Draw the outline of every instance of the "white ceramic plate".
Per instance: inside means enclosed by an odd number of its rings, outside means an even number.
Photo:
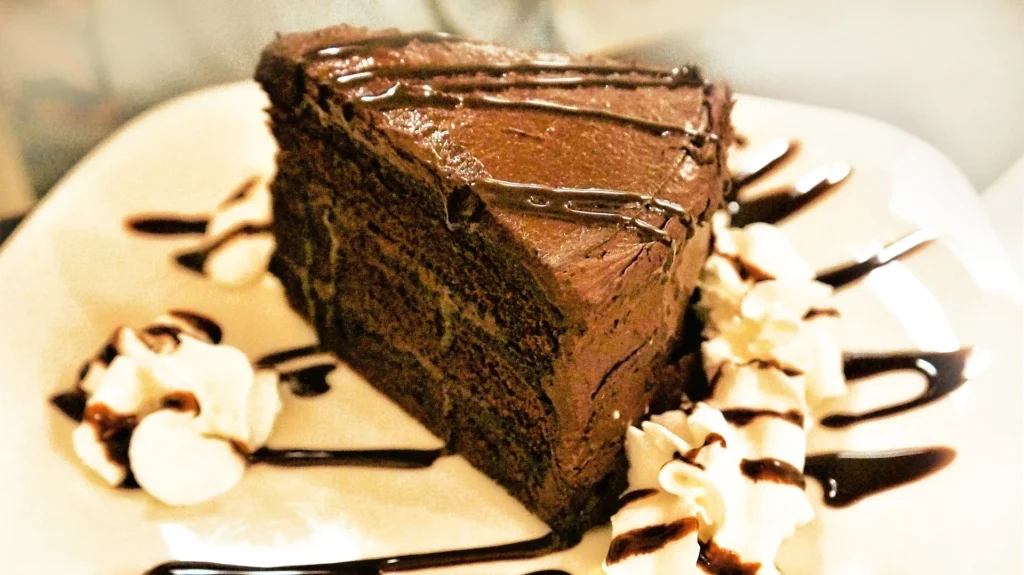
[[[0,564],[5,572],[134,575],[170,558],[264,565],[320,562],[500,543],[543,535],[547,527],[460,458],[444,458],[428,470],[252,468],[236,489],[206,505],[180,510],[163,507],[141,493],[108,490],[80,466],[69,447],[72,424],[46,403],[50,393],[70,386],[79,365],[117,324],[139,325],[169,307],[194,309],[214,317],[225,327],[226,340],[253,355],[313,341],[314,336],[271,286],[229,292],[175,267],[168,256],[195,240],[146,238],[123,231],[124,217],[142,212],[206,213],[246,176],[272,172],[273,143],[263,123],[264,96],[254,84],[246,83],[203,91],[157,108],[133,122],[84,160],[54,191],[0,252],[0,499]],[[943,241],[875,272],[835,297],[843,319],[842,343],[849,350],[950,349],[969,344],[990,351],[994,360],[983,375],[943,400],[911,412],[837,432],[815,430],[811,451],[949,445],[960,453],[952,465],[936,475],[840,510],[820,507],[817,519],[784,547],[779,564],[788,575],[1020,573],[1021,407],[1019,293],[998,245],[961,173],[934,150],[889,126],[850,114],[742,96],[734,113],[736,126],[750,138],[749,150],[777,138],[801,139],[804,151],[763,186],[789,180],[826,163],[845,159],[855,167],[849,183],[782,226],[813,266],[826,268],[922,226],[939,231]],[[290,399],[272,443],[279,446],[384,447],[435,447],[437,440],[344,367],[332,374],[332,392],[316,399]],[[607,530],[598,530],[573,551],[528,562],[451,569],[451,573],[522,573],[545,566],[559,566],[579,575],[597,571],[607,543]],[[859,407],[911,396],[921,387],[913,375],[895,375],[860,385],[849,402]],[[811,499],[820,503],[820,488],[811,485]]]

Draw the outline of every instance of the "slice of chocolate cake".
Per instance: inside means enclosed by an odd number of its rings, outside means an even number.
[[[623,436],[627,426],[642,417],[655,390],[648,377],[678,339],[683,314],[708,248],[709,230],[702,222],[721,204],[726,177],[725,152],[731,139],[729,91],[704,82],[694,68],[663,69],[592,57],[523,51],[432,33],[409,34],[341,27],[283,36],[266,48],[256,75],[271,99],[270,122],[280,147],[278,173],[272,185],[278,254],[275,266],[292,304],[314,324],[323,343],[561,533],[572,535],[606,518],[624,484]]]

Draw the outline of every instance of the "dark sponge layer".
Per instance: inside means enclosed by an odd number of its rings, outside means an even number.
[[[623,437],[626,427],[642,418],[657,389],[650,375],[678,341],[684,310],[708,248],[709,232],[702,220],[722,202],[731,100],[728,91],[676,74],[626,69],[610,60],[518,51],[481,43],[342,27],[281,37],[266,49],[256,75],[271,98],[270,123],[279,144],[278,173],[272,185],[278,251],[275,266],[293,306],[312,322],[325,345],[561,533],[575,534],[605,519],[624,485]],[[562,188],[601,188],[644,194],[648,199],[615,206],[597,205],[587,208],[623,215],[624,227],[593,220],[569,221],[485,194],[478,183],[490,179]],[[435,95],[375,105],[381,95],[421,91],[430,82]],[[561,106],[560,111],[486,102],[487,97],[509,102],[542,100]],[[678,218],[644,203],[655,197],[693,215]],[[640,127],[635,118],[687,128],[664,134]],[[570,87],[548,85],[578,77],[587,80]],[[602,113],[566,113],[568,105]],[[456,102],[448,93],[478,99]]]

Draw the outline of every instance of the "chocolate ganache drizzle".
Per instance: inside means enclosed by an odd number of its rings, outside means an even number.
[[[849,177],[852,169],[846,162],[838,162],[815,170],[798,179],[794,184],[760,193],[754,197],[740,201],[736,197],[741,190],[762,179],[772,171],[789,161],[799,149],[799,144],[794,141],[780,140],[769,144],[757,151],[734,172],[727,208],[731,215],[733,227],[743,227],[753,222],[776,223],[794,214],[815,200],[824,196],[836,188]]]
[[[741,466],[744,474],[755,480],[768,480],[802,486],[804,474],[822,483],[826,505],[841,507],[850,505],[865,497],[924,477],[947,466],[955,457],[955,451],[946,447],[926,448],[864,453],[835,452],[807,456],[803,474],[795,469],[785,469],[773,460],[744,460]],[[904,412],[936,401],[956,390],[968,380],[966,369],[972,353],[970,348],[947,352],[935,352],[911,350],[876,353],[847,352],[844,356],[844,376],[851,385],[873,376],[900,371],[916,371],[925,377],[925,391],[908,401],[859,413],[841,413],[828,415],[820,421],[825,427],[843,427]],[[807,206],[813,199],[832,189],[850,173],[843,163],[831,167],[813,172],[789,189],[766,193],[746,201],[733,201],[730,206],[734,225],[742,226],[758,221],[777,222]],[[894,241],[869,257],[834,267],[819,273],[817,279],[838,289],[849,285],[876,269],[915,252],[934,241],[935,235],[922,229]],[[795,148],[793,143],[777,142],[758,152],[738,170],[733,180],[734,192],[760,179],[790,158]],[[767,416],[790,420],[786,414],[751,410],[730,410],[724,414],[727,420],[738,426],[747,425],[753,418]],[[809,315],[838,315],[837,310],[813,310]],[[790,421],[802,425],[802,415],[796,412]]]
[[[210,219],[201,216],[193,217],[175,215],[161,216],[137,216],[130,218],[126,221],[126,227],[131,230],[145,235],[164,236],[201,235],[205,233]]]
[[[846,507],[868,496],[923,478],[944,468],[955,459],[955,451],[947,447],[929,447],[888,451],[855,453],[845,452],[825,453],[807,456],[804,473],[818,481],[823,487],[825,504],[834,507]]]
[[[709,112],[706,94],[709,89],[696,67],[668,69],[637,64],[571,62],[533,60],[504,63],[385,65],[351,70],[333,69],[326,80],[349,87],[356,87],[382,78],[395,83],[382,92],[362,93],[346,98],[351,113],[360,108],[384,110],[410,107],[429,108],[473,108],[519,110],[617,123],[662,137],[680,137],[680,150],[699,163],[709,163],[718,159],[719,137],[710,131],[710,117],[705,118],[703,127],[698,128],[614,112],[605,108],[565,104],[540,98],[506,98],[492,93],[525,88],[547,88],[568,89],[592,86],[625,89],[658,86],[669,88],[703,87],[705,98],[701,110]],[[693,219],[681,206],[638,193],[614,190],[551,188],[529,183],[508,182],[484,178],[470,183],[470,187],[486,199],[504,208],[587,224],[616,226],[632,230],[648,240],[671,244],[671,239],[661,226],[620,212],[624,208],[640,208],[667,217],[677,217],[690,230],[694,224]],[[305,86],[305,66],[337,62],[355,55],[368,55],[376,48],[398,48],[414,42],[431,43],[465,41],[446,33],[420,32],[408,34],[389,34],[345,44],[314,49],[305,55],[303,64],[297,67],[298,86]]]
[[[181,253],[175,257],[175,261],[183,267],[201,274],[203,273],[207,259],[218,249],[233,240],[245,236],[271,232],[271,224],[267,223],[258,224],[246,223],[229,230],[207,245],[197,250]]]
[[[966,368],[972,354],[970,347],[950,352],[905,351],[885,353],[846,353],[844,360],[844,374],[849,383],[854,383],[869,377],[889,372],[904,371],[917,371],[926,378],[926,389],[918,396],[905,402],[856,414],[832,414],[823,418],[820,423],[825,426],[834,428],[843,427],[870,420],[897,414],[934,402],[954,391],[967,382]]]
[[[345,106],[385,110],[405,107],[478,108],[523,110],[617,123],[663,137],[678,137],[683,155],[703,163],[714,161],[721,142],[710,130],[709,116],[700,129],[611,112],[605,109],[563,104],[543,99],[509,99],[493,93],[522,88],[572,88],[594,86],[617,88],[707,86],[695,68],[667,69],[629,64],[597,64],[530,61],[499,64],[383,66],[356,70],[337,70],[328,80],[347,86],[359,86],[380,78],[395,81],[387,90],[353,96]],[[826,505],[842,507],[868,496],[924,477],[950,464],[956,453],[947,447],[928,448],[864,453],[835,452],[807,456],[804,472],[775,459],[742,460],[742,472],[753,480],[804,486],[806,475],[822,483]],[[625,207],[679,220],[690,229],[694,218],[680,206],[651,195],[619,190],[562,188],[484,178],[470,183],[471,190],[493,205],[559,219],[630,229],[650,241],[672,243],[663,227],[622,212]],[[537,539],[503,545],[316,565],[271,567],[252,567],[194,562],[168,562],[149,571],[148,575],[222,575],[244,573],[273,573],[297,575],[366,575],[531,558],[574,546],[553,533]],[[735,225],[781,221],[837,188],[850,174],[849,166],[841,162],[809,173],[794,184],[739,201],[735,195],[793,157],[799,144],[782,140],[765,149],[733,173],[729,208]],[[882,354],[846,353],[844,367],[850,383],[889,371],[914,370],[924,374],[929,385],[921,396],[907,402],[862,413],[829,415],[821,423],[832,428],[895,414],[938,400],[963,384],[968,350],[946,353],[905,351]],[[446,450],[337,450],[261,449],[250,455],[250,462],[284,466],[357,465],[399,468],[428,467]],[[296,71],[301,98],[305,79],[305,66],[417,43],[465,41],[445,33],[419,32],[408,34],[390,34],[310,51]],[[818,280],[841,289],[873,271],[928,244],[934,237],[923,231],[906,236],[865,259],[832,268],[818,274]],[[684,522],[617,536],[609,555],[609,562],[664,545],[693,531],[697,525]],[[699,563],[709,573],[754,574],[761,567],[709,542],[701,544]],[[206,230],[205,219],[160,217],[137,218],[128,223],[131,229],[151,235],[196,234]],[[334,364],[320,363],[280,375],[297,395],[316,395],[329,389],[325,380]],[[178,256],[180,264],[200,272],[209,253],[238,235],[266,232],[269,227],[251,224],[232,230],[203,249]],[[744,426],[757,417],[776,417],[802,427],[803,413],[732,409],[724,415],[733,425]],[[271,354],[256,361],[259,367],[274,367],[322,352],[311,346]],[[85,413],[85,394],[79,389],[55,397],[52,402],[68,415],[81,419]],[[639,490],[620,497],[620,508],[653,494],[652,490]],[[565,571],[547,570],[528,575],[568,575]],[[709,143],[716,153],[706,154]]]
[[[821,272],[817,275],[817,280],[837,288],[844,287],[862,278],[872,271],[913,253],[931,244],[935,239],[935,234],[927,230],[919,230],[888,244],[869,257],[831,268]]]
[[[175,214],[140,214],[126,219],[124,225],[129,230],[146,236],[171,237],[202,235],[208,231],[211,220],[210,216]],[[180,253],[175,256],[174,261],[188,270],[202,274],[207,261],[215,251],[238,238],[272,232],[272,227],[270,222],[256,223],[246,222],[235,226],[218,235],[200,248]],[[249,177],[236,187],[220,204],[221,209],[227,207],[246,199],[260,182],[261,177],[255,175]]]
[[[146,575],[222,575],[253,574],[257,573],[287,575],[371,575],[502,561],[529,559],[557,552],[572,547],[577,541],[565,541],[552,533],[539,538],[508,544],[449,551],[445,551],[314,565],[301,565],[274,567],[256,567],[196,562],[169,562],[147,571]],[[529,575],[556,575],[564,571],[537,571]]]

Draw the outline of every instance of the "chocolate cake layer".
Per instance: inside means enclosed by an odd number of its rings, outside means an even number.
[[[679,337],[683,314],[708,248],[709,230],[703,222],[721,203],[726,179],[725,152],[732,137],[729,121],[731,98],[726,89],[705,83],[694,69],[665,70],[599,58],[523,51],[431,33],[412,34],[341,27],[280,37],[266,49],[256,75],[273,102],[268,114],[279,145],[278,172],[272,186],[277,253],[275,266],[292,304],[313,323],[323,343],[558,531],[571,535],[605,519],[624,485],[623,439],[626,426],[641,419],[653,395],[652,366],[664,360]]]

